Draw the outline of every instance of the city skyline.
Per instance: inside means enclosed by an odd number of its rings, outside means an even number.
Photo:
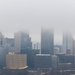
[[[75,40],[75,35],[71,32],[69,31],[60,32],[56,34],[55,30],[54,30],[54,44],[56,45],[57,43],[58,45],[62,45],[63,43],[62,42],[63,42],[63,34],[64,32],[70,32]],[[19,30],[19,31],[17,31],[17,32],[26,32],[29,33],[30,36],[33,43],[34,42],[34,43],[41,43],[41,28],[38,35],[35,34],[34,36],[31,34],[31,32],[28,31],[28,30]],[[14,32],[11,35],[5,34],[3,32],[1,32],[4,35],[5,38],[14,38],[14,35],[16,32]],[[11,35],[13,35],[11,36]],[[47,27],[46,27],[47,28]]]
[[[75,75],[75,0],[0,0],[0,75],[39,75]]]
[[[4,35],[9,37],[13,37],[14,36],[13,33],[18,31],[21,30],[27,30],[29,31],[33,41],[38,41],[36,40],[40,41],[40,31],[42,26],[49,27],[47,28],[51,28],[53,27],[55,31],[56,37],[55,36],[56,42],[60,43],[61,39],[61,33],[65,30],[71,30],[74,34],[75,32],[75,20],[74,22],[75,16],[75,0],[68,0],[64,1],[64,0],[63,1],[57,0],[42,0],[44,1],[40,0],[37,1],[33,0],[12,0],[14,1],[10,0],[1,0],[0,3],[0,31],[3,32]]]

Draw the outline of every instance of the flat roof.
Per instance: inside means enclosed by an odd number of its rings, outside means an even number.
[[[36,56],[50,56],[50,54],[36,54]]]

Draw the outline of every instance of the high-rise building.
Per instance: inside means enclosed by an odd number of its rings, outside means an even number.
[[[27,67],[27,55],[25,54],[18,54],[10,53],[6,55],[6,68],[11,69],[23,69]]]
[[[3,50],[3,46],[1,47],[0,45],[0,68],[3,68],[4,66],[4,59],[3,56],[4,58]]]
[[[42,29],[41,32],[41,53],[44,54],[49,54],[53,55],[54,53],[54,34],[52,28],[51,30],[47,29]]]
[[[21,45],[21,33],[20,32],[16,32],[14,35],[14,43],[15,51],[16,53],[20,53]]]
[[[37,53],[38,55],[40,51],[39,50],[31,49],[33,50],[29,50],[26,52],[27,56],[27,66],[30,68],[34,68],[34,59]]]
[[[75,55],[75,40],[73,40],[73,55]]]
[[[25,50],[31,50],[32,48],[32,44],[31,39],[28,33],[22,32],[17,32],[17,34],[16,32],[14,36],[15,40],[15,49],[16,53],[23,53],[21,54],[25,53]]]
[[[73,54],[73,37],[71,33],[70,32],[66,32],[64,33],[63,34],[63,40],[62,53],[65,54]]]
[[[0,31],[0,46],[4,46],[4,36]]]

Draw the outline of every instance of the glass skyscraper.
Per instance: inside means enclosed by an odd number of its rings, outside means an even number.
[[[20,52],[22,53],[26,51],[24,50],[31,50],[32,48],[32,44],[31,39],[28,33],[22,32],[18,32],[16,33],[15,34],[15,49],[17,53],[21,53]]]
[[[69,32],[64,32],[63,35],[63,40],[62,53],[65,54],[72,54],[73,52],[73,37],[71,33]]]
[[[54,33],[52,29],[44,29],[44,27],[41,31],[41,54],[49,54],[53,55],[54,53]]]

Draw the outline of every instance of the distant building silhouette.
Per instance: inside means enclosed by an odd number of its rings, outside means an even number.
[[[61,54],[62,49],[62,45],[55,45],[54,48],[54,54]]]
[[[73,38],[73,55],[75,55],[75,40]]]
[[[15,47],[16,53],[25,54],[27,54],[27,63],[28,67],[33,66],[34,66],[33,63],[33,59],[34,61],[33,56],[35,55],[32,55],[32,45],[31,38],[27,32],[18,32],[16,33],[15,34]]]
[[[73,37],[71,33],[70,32],[67,32],[63,33],[63,44],[62,49],[62,53],[67,54],[73,54]]]
[[[31,50],[32,49],[32,45],[31,38],[30,38],[28,33],[22,32],[17,32],[17,34],[16,32],[14,36],[15,38],[15,49],[16,53],[25,53],[25,50]]]
[[[32,43],[32,49],[40,49],[40,43]]]
[[[5,38],[5,44],[8,44],[12,46],[10,47],[14,47],[14,38]]]
[[[54,53],[54,34],[52,28],[51,30],[47,29],[42,29],[41,32],[41,54],[49,54],[53,55]]]
[[[4,41],[4,36],[0,31],[0,46],[4,46],[5,42]]]

